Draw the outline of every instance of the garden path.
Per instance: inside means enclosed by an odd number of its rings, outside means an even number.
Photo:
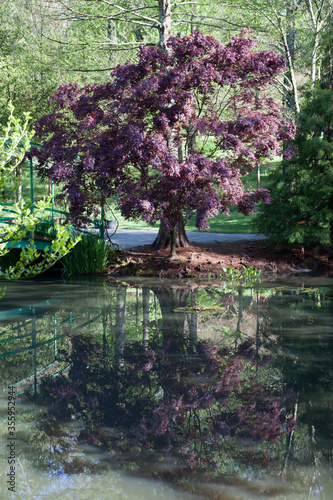
[[[112,242],[116,243],[122,249],[128,249],[140,246],[152,244],[157,234],[157,230],[140,230],[118,229],[113,236],[113,231],[109,231],[109,235],[111,238]],[[221,242],[223,243],[241,241],[251,241],[265,239],[264,235],[249,233],[222,233],[200,232],[188,231],[187,234],[188,238],[191,243],[206,243]]]

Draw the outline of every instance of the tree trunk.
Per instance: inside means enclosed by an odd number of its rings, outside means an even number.
[[[238,320],[236,328],[236,333],[240,334],[241,332],[241,327],[243,319],[243,313],[244,303],[243,290],[241,286],[239,286],[238,289],[238,302],[239,306],[238,313]],[[238,341],[239,335],[236,336],[235,344],[235,348],[237,347],[237,343]]]
[[[117,43],[118,42],[115,21],[108,18],[107,23],[107,32],[108,38],[111,44],[110,48],[109,57],[109,62],[111,68],[113,66],[112,65],[116,63],[115,58],[114,47]]]
[[[316,82],[317,77],[317,73],[319,73],[319,69],[317,72],[318,62],[318,52],[320,39],[319,38],[319,34],[317,31],[315,34],[315,38],[314,45],[312,50],[311,67],[311,75],[312,85],[313,87]]]
[[[296,39],[295,18],[295,6],[293,1],[290,1],[287,6],[287,32],[283,27],[280,19],[278,22],[286,57],[288,70],[285,77],[291,84],[291,88],[289,92],[286,92],[285,97],[286,111],[293,116],[297,115],[300,111],[298,97],[298,90],[294,68]]]
[[[171,232],[166,229],[164,224],[161,222],[158,234],[154,242],[153,243],[153,247],[159,250],[161,249],[172,248],[172,236]],[[184,222],[183,220],[180,220],[175,227],[173,243],[174,248],[179,247],[186,247],[190,244],[186,234]]]
[[[189,244],[186,234],[183,220],[181,217],[181,221],[176,226],[173,231],[169,231],[165,228],[165,224],[161,222],[158,235],[153,243],[153,247],[159,250],[161,249],[170,248],[170,257],[174,257],[176,254],[176,247],[187,247]],[[159,47],[161,51],[167,51],[167,42],[171,35],[171,5],[170,0],[158,0],[159,10],[159,20],[160,24],[159,29]],[[176,154],[181,162],[182,152],[181,141],[179,140],[176,148],[173,147],[172,141],[173,137],[170,137],[170,151]]]
[[[198,341],[198,315],[195,311],[195,313],[190,313],[188,320],[189,328],[189,336],[191,343],[191,350],[192,354],[196,354],[196,348]],[[198,290],[197,288],[191,291],[191,307],[195,308],[196,307],[198,306]]]
[[[22,166],[24,162],[24,160],[21,162],[20,162],[16,168],[17,186],[17,190],[16,201],[18,204],[21,200],[22,196]]]
[[[125,328],[125,322],[126,300],[126,287],[117,287],[116,306],[116,312],[115,343],[115,362],[119,371],[123,367],[124,363],[124,358],[123,354],[124,350],[126,333]]]
[[[260,165],[261,164],[257,163],[257,188],[260,189],[260,183],[261,179],[260,172]]]
[[[159,46],[161,51],[166,51],[167,49],[166,44],[171,35],[171,7],[170,0],[158,0],[159,6],[159,20],[160,24],[159,29]]]
[[[182,339],[184,335],[185,321],[185,312],[174,312],[174,309],[186,306],[189,293],[189,289],[173,288],[152,288],[153,291],[159,302],[162,316],[161,328],[163,333],[164,341],[169,340],[177,353],[177,348],[176,348],[180,338]],[[171,344],[169,349],[172,350]]]
[[[330,245],[331,251],[332,253],[333,249],[333,218],[331,217],[329,224]],[[331,196],[329,200],[328,207],[332,215],[333,213],[333,196]]]

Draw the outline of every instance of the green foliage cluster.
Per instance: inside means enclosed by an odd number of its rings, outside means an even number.
[[[22,161],[24,159],[25,153],[29,148],[33,133],[30,129],[30,113],[24,113],[24,118],[23,122],[14,116],[14,105],[10,102],[8,106],[9,116],[8,120],[5,126],[2,127],[2,132],[0,138],[0,187],[3,188],[4,180]]]
[[[6,228],[2,227],[2,239],[0,243],[0,256],[2,257],[9,253],[14,246],[18,244],[24,239],[29,239],[29,245],[21,250],[17,259],[12,260],[7,268],[5,259],[1,262],[0,277],[6,279],[17,279],[37,275],[52,267],[58,259],[73,249],[79,239],[79,235],[74,237],[71,229],[69,225],[63,226],[54,222],[54,237],[49,248],[47,247],[43,252],[37,250],[35,242],[35,230],[45,216],[45,211],[50,205],[50,200],[43,200],[31,211],[30,205],[26,205],[22,199],[21,202],[13,205],[11,210],[14,217],[12,221]],[[10,246],[6,245],[10,242]]]

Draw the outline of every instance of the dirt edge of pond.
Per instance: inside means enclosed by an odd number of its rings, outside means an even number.
[[[252,267],[257,270],[262,270],[262,276],[275,275],[284,275],[311,272],[325,273],[329,276],[333,276],[333,259],[327,248],[320,246],[307,249],[298,248],[290,249],[278,249],[263,239],[259,241],[248,241],[225,243],[217,242],[191,245],[186,248],[177,248],[177,259],[168,259],[169,250],[158,251],[150,245],[140,246],[131,250],[119,252],[117,259],[108,266],[107,275],[112,276],[133,276],[171,278],[194,278],[219,277],[223,271],[223,267],[232,267],[236,269],[240,269]]]

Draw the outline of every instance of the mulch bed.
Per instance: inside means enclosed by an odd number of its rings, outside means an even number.
[[[206,244],[199,244],[177,249],[177,259],[168,259],[169,251],[165,250],[158,251],[149,245],[138,247],[129,251],[119,253],[117,261],[109,266],[107,274],[114,276],[148,276],[174,278],[188,278],[219,277],[223,271],[223,267],[231,267],[238,269],[253,267],[255,269],[262,269],[262,275],[280,275],[300,273],[312,271],[333,276],[333,264],[332,255],[324,248],[320,246],[310,249],[289,249],[279,250],[264,240],[258,241],[249,241],[226,243],[217,242]]]

